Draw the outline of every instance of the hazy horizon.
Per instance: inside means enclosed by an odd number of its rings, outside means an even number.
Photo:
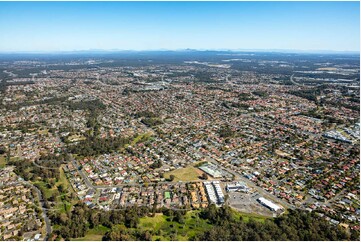
[[[0,2],[0,52],[61,52],[99,50],[106,51],[122,50],[145,51],[195,49],[200,50],[251,50],[264,51],[273,50],[311,52],[325,51],[330,52],[360,52],[360,36],[360,6],[359,2],[101,2]]]
[[[347,51],[339,50],[325,50],[321,49],[317,50],[309,50],[287,49],[227,49],[223,48],[217,49],[195,49],[188,48],[184,49],[145,49],[141,50],[129,49],[89,49],[67,50],[56,50],[20,51],[22,50],[14,51],[0,51],[0,54],[60,54],[83,53],[111,53],[134,52],[185,52],[189,51],[200,52],[235,52],[233,53],[243,52],[247,53],[248,52],[255,53],[259,52],[272,53],[272,52],[276,53],[303,54],[301,53],[308,54],[360,54],[360,51],[346,50]]]

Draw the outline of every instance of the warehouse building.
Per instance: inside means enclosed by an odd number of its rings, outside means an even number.
[[[278,211],[282,209],[283,208],[275,204],[269,200],[266,199],[262,197],[258,198],[257,201],[261,203],[263,205],[269,208],[270,210],[278,212],[276,211]]]
[[[210,201],[215,204],[221,204],[225,202],[224,194],[223,193],[219,181],[215,181],[211,182],[204,182],[205,187]]]

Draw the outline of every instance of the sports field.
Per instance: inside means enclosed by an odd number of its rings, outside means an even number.
[[[203,173],[202,171],[197,168],[190,166],[183,168],[174,170],[166,173],[164,174],[164,178],[169,179],[170,177],[170,175],[174,175],[175,178],[174,181],[191,181],[200,180],[200,178],[199,178]]]

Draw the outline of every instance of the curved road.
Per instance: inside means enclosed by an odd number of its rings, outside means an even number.
[[[22,182],[27,185],[32,187],[37,193],[39,198],[40,206],[41,204],[42,215],[44,219],[46,226],[46,232],[45,239],[43,240],[47,241],[49,239],[49,235],[50,235],[52,231],[50,219],[47,216],[46,212],[45,203],[41,192],[37,187],[30,183],[25,181]]]
[[[304,86],[294,81],[293,78],[294,74],[292,74],[291,78],[290,76],[290,81],[295,85],[300,86]]]
[[[43,169],[55,170],[59,169],[59,167],[55,168],[51,167],[47,167],[39,165],[34,161],[32,163],[36,166]]]

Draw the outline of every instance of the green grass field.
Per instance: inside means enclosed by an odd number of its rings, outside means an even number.
[[[131,144],[129,145],[133,146],[139,142],[143,142],[147,140],[151,137],[151,133],[143,133],[145,134],[140,134],[132,140]]]
[[[87,139],[82,135],[79,135],[75,134],[70,136],[66,139],[70,142],[75,142],[85,140]]]
[[[257,222],[261,222],[263,223],[266,219],[270,219],[270,217],[260,215],[256,214],[246,213],[235,211],[234,214],[235,217],[238,218],[242,217],[242,218],[244,222],[248,222],[250,219],[251,218],[257,221]]]
[[[47,183],[46,183],[42,181],[37,181],[32,183],[35,185],[37,185],[42,192],[44,197],[46,198],[50,198],[52,195],[52,190],[47,187]]]
[[[145,142],[150,139],[152,139],[152,133],[148,132],[149,133],[138,134],[134,139],[130,141],[130,143],[125,144],[125,145],[118,148],[119,153],[120,152],[124,152],[125,148],[127,148],[129,146],[133,146],[140,142]]]
[[[74,238],[70,240],[74,241],[101,241],[103,236],[106,232],[110,230],[110,229],[101,225],[98,226],[92,229],[88,230],[85,236],[80,238]]]
[[[64,196],[68,196],[70,192],[75,192],[69,182],[61,166],[60,169],[60,176],[59,180],[56,184],[54,188],[54,189],[58,189],[56,187],[60,185],[62,185],[64,188],[64,193],[63,191],[61,195],[57,200],[57,208],[60,209],[61,212],[65,212],[70,211],[72,207],[77,201],[78,200],[72,200],[71,203],[67,202],[64,199],[63,201]]]
[[[38,130],[39,135],[40,134],[43,134],[44,135],[49,133],[48,129],[43,129],[45,130]]]
[[[6,165],[6,157],[4,156],[0,156],[0,168],[4,168]]]
[[[206,222],[208,221],[199,218],[199,211],[190,211],[185,215],[184,224],[181,224],[177,222],[171,221],[169,217],[162,214],[158,214],[154,217],[149,217],[141,218],[140,221],[139,229],[144,230],[149,230],[154,232],[153,240],[161,239],[159,240],[189,240],[193,236],[202,232],[210,228],[212,226]]]
[[[175,177],[174,181],[192,181],[199,180],[199,176],[201,176],[203,172],[195,167],[189,166],[188,167],[174,170],[170,172],[168,172],[164,174],[164,178],[169,179],[170,175],[174,175]]]

